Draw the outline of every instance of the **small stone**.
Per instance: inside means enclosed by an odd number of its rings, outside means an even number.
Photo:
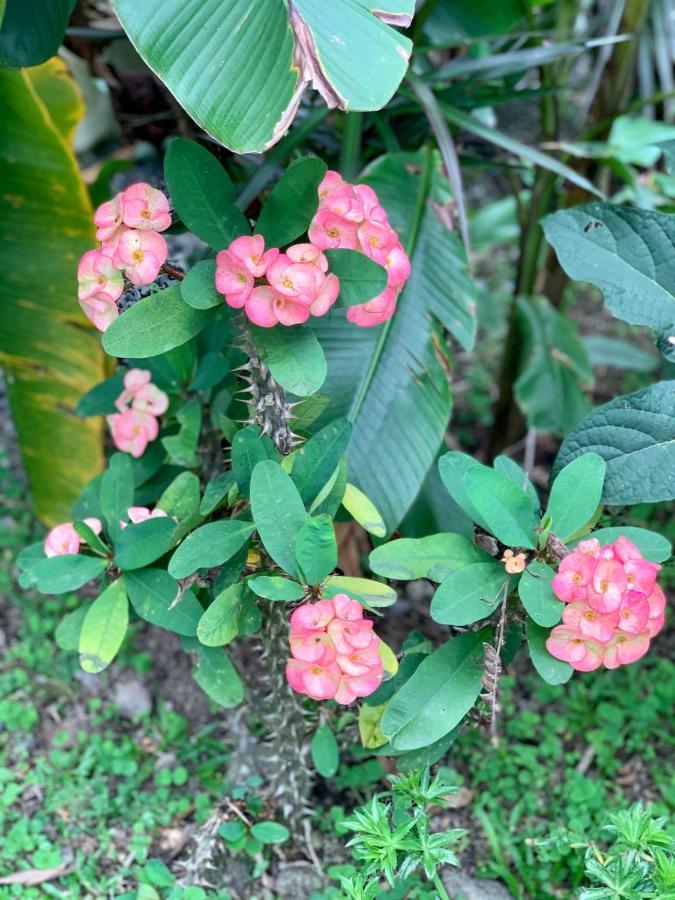
[[[499,881],[484,879],[475,879],[462,872],[451,869],[445,869],[441,874],[441,879],[444,886],[449,895],[457,900],[512,900],[512,894]]]
[[[152,707],[152,701],[150,693],[140,680],[134,678],[116,683],[113,695],[113,701],[118,708],[121,715],[130,719],[134,719],[150,711]]]

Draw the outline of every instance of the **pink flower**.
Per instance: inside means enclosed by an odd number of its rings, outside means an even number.
[[[576,671],[591,671],[597,669],[602,664],[604,649],[601,645],[583,636],[577,629],[563,625],[553,628],[546,642],[546,647],[549,653],[556,658],[568,662]]]
[[[630,560],[643,560],[643,556],[635,544],[623,535],[617,538],[612,547],[615,558],[624,564]]]
[[[577,601],[567,605],[562,614],[563,623],[577,629],[583,637],[605,644],[611,640],[620,620],[620,615],[618,611],[607,613],[602,613],[595,610],[584,601]]]
[[[266,274],[268,282],[277,292],[285,297],[296,299],[310,305],[316,297],[318,291],[316,267],[313,263],[296,263],[286,254],[280,254],[277,258],[269,267]]]
[[[119,411],[124,412],[130,404],[133,409],[149,413],[154,416],[161,416],[168,408],[169,403],[168,396],[155,385],[151,383],[151,371],[133,368],[124,373],[124,389],[115,402],[115,406]]]
[[[216,288],[218,292],[224,295],[228,305],[233,308],[242,308],[247,301],[254,285],[254,278],[245,263],[227,250],[218,253],[216,259]]]
[[[296,325],[307,321],[310,315],[310,305],[307,301],[284,296],[271,287],[267,286],[261,286],[253,289],[245,305],[245,314],[253,323],[261,327],[272,327],[279,323],[288,326]]]
[[[335,610],[335,615],[342,620],[354,621],[363,619],[363,609],[362,605],[345,594],[337,594],[332,599]]]
[[[99,241],[105,241],[111,239],[119,227],[122,223],[122,195],[118,194],[115,198],[100,205],[96,210],[94,216],[94,224],[97,226],[96,237]]]
[[[596,564],[595,559],[587,553],[575,551],[567,556],[561,561],[558,572],[552,580],[552,589],[556,596],[562,601],[567,603],[586,598],[586,586],[590,583]]]
[[[358,249],[357,223],[336,215],[328,209],[319,208],[309,227],[308,235],[312,244],[321,249]]]
[[[321,600],[315,603],[306,603],[296,608],[290,618],[291,633],[295,634],[306,634],[318,630],[323,630],[335,616],[335,608],[332,600]]]
[[[327,625],[327,630],[339,654],[350,655],[356,650],[361,650],[367,648],[371,642],[373,625],[372,621],[364,619],[357,621],[352,621],[335,618]]]
[[[388,223],[388,218],[386,212],[380,204],[375,191],[368,185],[359,184],[355,186],[355,190],[360,200],[364,216],[366,220],[384,223]]]
[[[395,288],[388,287],[380,294],[366,303],[349,307],[347,311],[347,319],[354,324],[364,327],[369,327],[381,324],[391,318],[394,313],[396,307],[398,292]]]
[[[359,226],[358,235],[359,243],[363,253],[382,265],[386,262],[387,253],[398,241],[396,234],[389,225],[377,222],[366,221]]]
[[[341,175],[337,172],[332,170],[328,170],[318,187],[318,192],[320,199],[327,197],[331,192],[343,186],[345,182]]]
[[[134,284],[146,285],[154,281],[166,259],[167,253],[167,247],[165,239],[154,231],[147,231],[128,229],[123,232],[119,238],[112,257],[113,263],[118,269],[123,269],[127,278]]]
[[[109,326],[119,315],[119,311],[115,302],[110,299],[107,295],[95,295],[79,301],[81,309],[87,317],[99,331],[104,332]]]
[[[73,523],[65,523],[52,528],[48,533],[44,542],[44,551],[46,556],[50,558],[56,556],[78,554],[80,546],[84,542],[75,529]],[[91,517],[83,520],[97,536],[101,533],[102,525],[99,519]]]
[[[310,243],[303,243],[290,246],[286,249],[286,254],[292,262],[297,263],[313,264],[319,268],[320,272],[325,274],[328,269],[328,261],[324,253],[318,248]]]
[[[336,650],[330,637],[323,631],[316,631],[306,634],[291,634],[289,641],[292,655],[297,660],[324,665],[334,662],[336,658]]]
[[[304,662],[296,659],[289,659],[286,668],[286,676],[289,683],[294,690],[307,695],[316,700],[326,700],[334,697],[340,681],[341,673],[335,662],[324,666],[317,663]]]
[[[624,597],[619,613],[618,629],[624,632],[635,635],[644,631],[647,627],[648,621],[650,617],[650,607],[645,595],[637,591],[628,591]]]
[[[137,524],[153,518],[168,517],[168,514],[160,508],[156,508],[151,511],[146,507],[135,506],[127,508],[127,516],[132,524]],[[122,529],[126,527],[128,523],[120,520],[119,524]]]
[[[340,283],[338,278],[335,274],[331,273],[324,278],[316,296],[310,307],[311,314],[317,317],[324,315],[333,305],[337,299],[340,291]]]
[[[641,558],[632,558],[624,561],[623,565],[626,576],[627,585],[629,589],[636,590],[648,595],[652,592],[660,566]]]
[[[612,612],[620,607],[623,593],[626,587],[626,576],[622,564],[617,561],[601,557],[596,565],[591,584],[587,590],[587,600],[592,607],[601,612]]]
[[[649,648],[650,641],[649,632],[635,635],[618,632],[605,650],[604,657],[604,664],[607,669],[614,669],[621,665],[631,664],[645,655]]]
[[[145,183],[140,182],[131,185],[122,192],[121,199],[122,220],[126,226],[133,229],[150,230],[161,232],[169,228],[172,223],[169,201],[162,191],[156,189]]]
[[[121,296],[124,288],[124,281],[122,275],[109,258],[99,249],[87,251],[81,258],[78,267],[78,296],[80,300],[85,300],[93,296],[104,297],[114,302]]]
[[[411,273],[411,266],[408,256],[400,243],[396,242],[387,249],[383,264],[387,270],[388,276],[388,287],[398,287],[403,285],[407,280]]]
[[[129,453],[135,458],[139,458],[145,450],[148,443],[156,439],[159,432],[159,426],[156,418],[149,413],[131,408],[128,408],[123,412],[110,415],[106,418],[110,428],[113,441],[118,450]]]
[[[242,236],[235,239],[230,245],[227,252],[244,266],[253,277],[263,277],[268,267],[279,255],[279,250],[274,248],[264,251],[264,238],[258,234],[254,236]]]
[[[348,654],[339,654],[336,660],[342,672],[351,677],[361,676],[372,672],[376,674],[381,678],[383,671],[383,664],[379,652],[380,640],[374,634],[370,643],[365,649],[355,650]]]

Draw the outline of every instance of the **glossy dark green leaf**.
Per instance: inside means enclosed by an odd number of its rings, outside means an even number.
[[[196,467],[199,461],[197,452],[202,420],[202,408],[198,397],[193,396],[176,412],[176,418],[180,428],[178,434],[162,437],[161,441],[169,456],[169,460],[172,464],[190,468]]]
[[[197,626],[197,636],[200,642],[206,646],[215,647],[228,644],[237,636],[239,615],[243,593],[243,587],[240,583],[229,587],[217,596],[203,613]]]
[[[338,276],[340,283],[340,291],[336,303],[336,307],[347,307],[364,303],[372,299],[384,291],[387,285],[387,273],[384,268],[359,251],[344,249],[325,250],[329,263],[329,271]]]
[[[168,566],[169,575],[177,579],[187,577],[199,569],[218,566],[230,559],[246,542],[256,527],[249,522],[232,519],[226,519],[204,525],[188,535],[173,554]]]
[[[205,259],[195,264],[187,273],[180,285],[180,293],[186,304],[196,309],[208,309],[221,305],[224,301],[224,297],[216,291],[215,280],[216,264],[215,259]]]
[[[433,619],[442,624],[457,626],[464,626],[488,617],[506,597],[505,586],[507,579],[503,567],[495,561],[476,563],[466,566],[448,576],[439,586],[431,602],[430,614]]]
[[[267,551],[274,561],[292,576],[299,578],[300,574],[295,557],[295,543],[301,528],[309,518],[297,489],[290,477],[277,463],[268,460],[258,463],[253,471],[250,490],[252,515],[259,535]]]
[[[15,68],[25,68],[35,66],[44,62],[56,54],[63,41],[68,20],[75,5],[75,0],[50,0],[46,3],[41,0],[6,0],[0,7],[0,65]]]
[[[302,526],[296,538],[295,551],[296,559],[303,577],[304,583],[311,585],[319,584],[337,567],[338,553],[333,524],[329,516],[325,515],[310,518]]]
[[[127,520],[127,511],[134,501],[134,486],[131,459],[126,453],[116,453],[110,457],[107,468],[102,477],[99,494],[101,511],[109,526],[117,526],[120,520]]]
[[[232,471],[227,471],[209,480],[204,491],[199,510],[202,516],[207,516],[216,509],[227,496],[234,483],[234,476]]]
[[[271,439],[266,435],[260,435],[260,428],[256,425],[251,425],[237,432],[232,441],[231,457],[232,463],[232,473],[241,494],[248,496],[250,488],[251,475],[255,467],[259,462],[267,460],[278,461],[280,456]]]
[[[312,331],[307,326],[297,325],[292,327],[263,329],[256,326],[249,326],[254,347],[268,367],[273,376],[286,391],[301,397],[310,396],[318,391],[325,381],[327,370],[325,355],[319,342]]]
[[[139,569],[149,565],[167,553],[172,543],[176,523],[170,517],[154,517],[136,524],[128,524],[117,532],[114,539],[115,549],[115,563],[123,570]]]
[[[293,456],[293,463],[291,477],[298,490],[305,505],[309,506],[328,482],[347,450],[352,432],[352,425],[347,419],[340,419],[327,425],[308,440]]]
[[[432,535],[421,538],[404,538],[388,542],[374,549],[370,555],[369,561],[370,567],[375,573],[387,578],[397,580],[411,580],[423,578],[443,579],[452,572],[473,564],[488,561],[488,556],[463,535],[447,533]]]
[[[306,232],[318,207],[319,200],[318,187],[325,174],[327,167],[323,161],[316,157],[306,157],[293,162],[277,183],[264,203],[256,224],[255,233],[263,235],[267,247],[283,247],[291,243]]]
[[[119,396],[124,388],[122,371],[117,373],[96,385],[79,399],[76,408],[77,416],[84,417],[107,415],[116,412],[115,401]]]
[[[551,587],[551,581],[555,573],[545,562],[535,560],[531,562],[521,576],[518,587],[519,596],[528,614],[537,625],[550,628],[558,624],[561,618],[564,605],[555,595]]]
[[[79,554],[69,554],[44,559],[33,566],[29,569],[30,584],[34,585],[42,594],[60,594],[78,589],[88,582],[102,575],[107,565],[107,561],[103,558]]]
[[[496,470],[481,466],[469,469],[464,477],[464,487],[471,503],[487,526],[489,531],[507,546],[533,548],[535,540],[534,529],[538,524],[538,517],[533,510],[530,497],[509,478]]]
[[[551,529],[557,537],[566,542],[576,535],[592,521],[602,497],[606,467],[605,460],[596,453],[587,453],[577,457],[560,471],[552,484],[546,515],[551,517]]]
[[[145,568],[125,573],[125,583],[129,599],[137,615],[156,626],[190,637],[197,635],[197,626],[203,612],[201,605],[191,590],[187,589],[181,595],[180,586],[165,570],[157,568]]]

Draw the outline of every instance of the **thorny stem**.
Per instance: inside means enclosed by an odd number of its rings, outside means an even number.
[[[491,718],[490,725],[490,741],[493,747],[499,747],[498,722],[499,709],[498,698],[498,693],[499,679],[501,668],[501,652],[503,647],[507,613],[507,606],[508,596],[503,600],[497,631],[495,646],[495,650],[498,669],[496,670],[490,693]]]

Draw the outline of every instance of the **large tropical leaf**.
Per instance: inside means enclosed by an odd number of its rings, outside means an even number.
[[[261,152],[281,138],[291,123],[307,83],[320,91],[328,105],[353,110],[378,110],[388,102],[405,74],[412,43],[390,26],[409,24],[414,11],[414,0],[385,0],[380,4],[364,0],[234,0],[115,0],[116,13],[140,54],[199,125],[235,152]]]
[[[104,378],[103,356],[94,333],[79,310],[76,298],[76,269],[79,256],[94,244],[91,207],[71,149],[64,139],[76,111],[81,114],[81,102],[74,85],[66,80],[58,65],[53,61],[33,71],[0,70],[0,259],[3,275],[0,284],[3,324],[0,330],[0,363],[7,373],[9,396],[32,492],[39,515],[50,524],[68,518],[70,505],[88,481],[102,468],[102,435],[100,419],[80,420],[74,412],[79,396]],[[52,117],[41,99],[59,96]]]
[[[44,62],[56,53],[63,40],[68,20],[75,4],[74,0],[7,0],[6,5],[3,0],[0,4],[0,66],[19,67],[35,66]]]
[[[427,150],[414,154],[392,154],[381,158],[370,167],[364,180],[376,190],[412,260],[412,274],[401,295],[393,318],[379,327],[361,328],[348,323],[340,310],[313,325],[326,353],[329,371],[321,392],[331,395],[331,418],[347,416],[354,427],[348,454],[349,480],[365,492],[381,513],[390,531],[399,523],[415,499],[434,460],[450,416],[451,402],[443,328],[447,329],[466,350],[472,347],[475,334],[475,292],[467,272],[465,255],[458,237],[443,222],[443,206],[450,199],[447,184],[441,176],[439,157]]]

